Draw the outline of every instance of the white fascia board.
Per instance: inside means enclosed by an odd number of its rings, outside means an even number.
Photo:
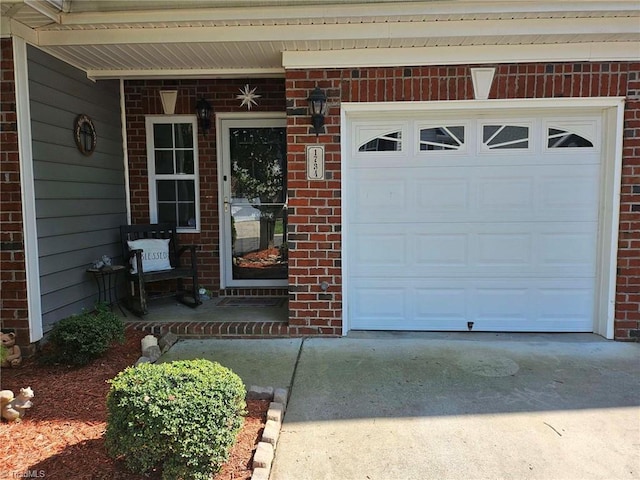
[[[353,4],[294,6],[235,7],[223,8],[143,10],[137,11],[93,12],[64,13],[60,15],[60,24],[67,25],[110,24],[184,22],[223,21],[295,20],[333,18],[347,19],[354,17],[362,17],[365,11],[367,17],[409,16],[415,15],[488,14],[524,13],[541,14],[551,14],[555,12],[613,12],[637,9],[637,0],[566,0],[562,2],[551,0],[537,2],[527,1],[494,1],[472,1],[450,2],[439,1],[425,2],[394,2],[375,4],[354,2]]]
[[[636,42],[607,42],[556,44],[518,45],[486,45],[439,47],[392,48],[316,51],[312,52],[288,51],[283,52],[283,65],[285,69],[340,68],[410,66],[423,65],[447,65],[497,63],[563,62],[572,61],[637,61],[640,55],[640,41]]]
[[[284,68],[248,68],[244,69],[184,69],[130,70],[126,69],[108,70],[87,70],[87,77],[92,80],[105,79],[151,80],[156,79],[172,80],[173,79],[186,79],[190,78],[197,79],[230,78],[282,78],[286,75]]]
[[[9,19],[9,30],[11,35],[24,39],[27,43],[35,45],[38,43],[38,36],[37,32],[24,24],[13,19]]]
[[[458,20],[446,21],[340,24],[303,25],[239,26],[209,27],[128,28],[85,30],[39,30],[37,43],[42,46],[115,45],[121,44],[186,43],[197,42],[202,43],[235,42],[351,40],[419,38],[427,37],[480,39],[487,36],[548,35],[568,34],[573,35],[607,34],[612,35],[620,34],[631,35],[638,34],[638,17],[609,17],[605,18],[579,18],[480,20]]]

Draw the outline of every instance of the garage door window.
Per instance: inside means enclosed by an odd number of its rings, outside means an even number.
[[[358,151],[361,152],[371,152],[394,151],[401,151],[401,140],[402,136],[401,131],[394,131],[376,137],[367,141],[359,146]]]
[[[499,125],[493,124],[483,126],[483,147],[488,150],[507,149],[525,149],[529,148],[529,127],[516,125]]]
[[[465,131],[464,126],[443,126],[439,127],[420,129],[420,151],[428,151],[459,150],[462,148],[465,142]]]
[[[556,128],[548,128],[547,136],[548,138],[548,148],[593,148],[593,143],[583,136],[567,130]]]

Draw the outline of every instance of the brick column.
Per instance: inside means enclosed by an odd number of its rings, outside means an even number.
[[[286,76],[288,156],[288,221],[289,257],[289,321],[291,335],[319,334],[338,335],[342,332],[341,222],[340,94],[341,70],[289,71]],[[317,136],[312,132],[307,99],[310,93],[317,86],[327,94],[328,110],[325,121],[325,132]],[[325,180],[307,180],[306,167],[306,145],[323,145],[325,149]],[[323,281],[329,285],[325,292],[321,287]]]

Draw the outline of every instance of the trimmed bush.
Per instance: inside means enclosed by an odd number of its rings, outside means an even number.
[[[43,361],[77,365],[84,365],[101,356],[114,341],[124,342],[124,322],[104,304],[97,304],[95,312],[85,312],[65,318],[55,324],[49,336],[48,352],[43,356]]]
[[[110,381],[111,385],[107,398],[108,415],[105,442],[109,455],[124,460],[126,467],[135,473],[143,474],[154,468],[162,468],[163,478],[168,480],[185,479],[205,480],[215,473],[227,459],[245,415],[245,388],[240,378],[230,370],[215,362],[200,359],[157,364],[146,363],[126,369]]]

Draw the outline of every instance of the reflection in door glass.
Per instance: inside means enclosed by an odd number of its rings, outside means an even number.
[[[286,136],[284,128],[238,128],[230,130],[231,192],[231,236],[233,259],[233,279],[286,279],[288,275],[288,256],[286,239],[287,219],[285,202],[286,186]]]

